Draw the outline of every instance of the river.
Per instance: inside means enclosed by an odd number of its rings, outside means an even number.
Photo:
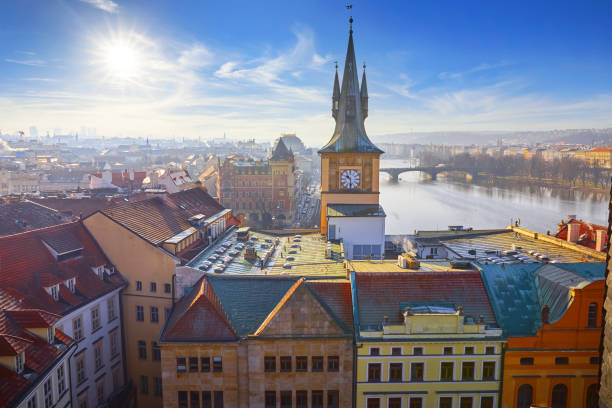
[[[386,226],[386,234],[411,233],[415,230],[445,229],[450,225],[462,225],[476,229],[503,228],[520,217],[521,226],[540,232],[557,232],[557,223],[574,213],[579,219],[607,226],[609,195],[600,193],[572,190],[568,188],[535,186],[526,184],[492,186],[479,184],[475,182],[452,179],[439,175],[437,180],[430,180],[417,171],[401,174],[397,183],[390,182],[386,173],[380,174],[380,201],[387,215]],[[399,160],[382,160],[381,167],[408,167],[410,163]]]

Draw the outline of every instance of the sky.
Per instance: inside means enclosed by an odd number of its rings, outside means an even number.
[[[349,11],[343,2],[334,0],[282,1],[86,0],[22,0],[0,3],[0,133],[14,133],[36,126],[40,134],[95,128],[98,136],[214,138],[225,135],[232,139],[274,140],[281,132],[296,132],[310,147],[324,144],[332,135],[331,98],[335,60],[343,68],[348,36],[348,17],[354,16],[354,36],[357,61],[367,63],[369,114],[365,127],[370,135],[432,131],[535,130],[612,127],[612,2],[608,1],[395,1],[354,0]]]

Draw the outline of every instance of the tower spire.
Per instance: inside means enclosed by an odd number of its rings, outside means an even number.
[[[340,91],[339,81],[338,74],[338,64],[336,60],[335,65],[335,75],[333,88],[332,103],[332,115],[335,120],[337,119],[338,109],[339,109]]]
[[[364,61],[363,68],[363,72],[360,92],[361,112],[362,121],[365,121],[368,115],[368,94],[366,76],[366,65]]]
[[[335,118],[336,124],[332,138],[320,151],[321,153],[334,152],[355,152],[382,153],[382,151],[371,142],[368,137],[364,127],[364,120],[361,95],[353,39],[353,31],[352,27],[353,19],[352,16],[349,20],[350,26],[348,43],[338,106]],[[367,85],[364,89],[367,96]],[[331,113],[334,114],[333,108]]]

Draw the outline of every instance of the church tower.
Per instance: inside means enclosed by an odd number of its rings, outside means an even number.
[[[380,155],[384,152],[373,144],[368,137],[364,125],[365,120],[368,115],[368,95],[364,63],[362,81],[360,87],[353,41],[352,18],[341,88],[339,84],[337,65],[334,81],[332,100],[332,115],[336,121],[334,132],[329,142],[318,151],[321,157],[321,233],[327,234],[328,239],[343,239],[347,258],[352,259],[347,253],[352,253],[351,248],[347,248],[347,240],[353,240],[360,237],[348,237],[348,232],[359,234],[360,225],[368,225],[375,222],[378,229],[382,220],[382,240],[381,244],[384,248],[384,212],[379,204],[379,177]],[[357,258],[364,248],[358,246]],[[372,230],[366,230],[364,234],[372,234]],[[365,250],[370,250],[365,243],[359,243],[366,246]]]

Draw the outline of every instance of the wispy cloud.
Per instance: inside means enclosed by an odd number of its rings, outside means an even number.
[[[22,78],[27,81],[46,82],[57,82],[57,79],[52,78],[36,77],[25,77],[27,78]]]
[[[438,74],[438,78],[442,80],[453,79],[458,79],[470,74],[490,70],[507,66],[512,64],[507,61],[502,61],[497,63],[482,63],[476,66],[464,71],[456,72],[442,72]]]
[[[39,59],[17,59],[7,58],[3,61],[10,63],[38,67],[45,66],[46,64],[47,63],[43,60]]]
[[[111,13],[116,13],[118,10],[118,4],[111,0],[80,0],[81,2],[89,4],[101,10]]]

